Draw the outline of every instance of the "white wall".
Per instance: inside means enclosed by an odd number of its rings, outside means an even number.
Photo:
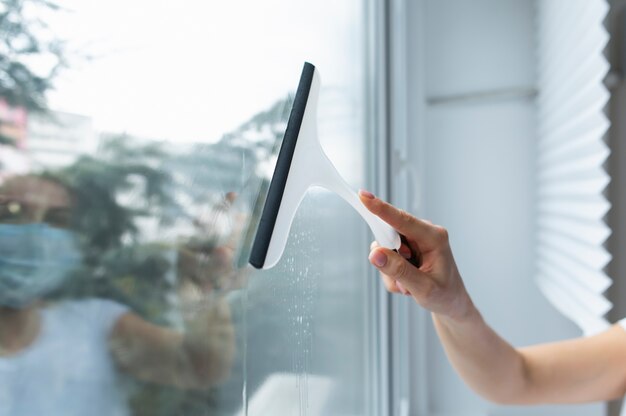
[[[421,80],[412,83],[409,97],[419,102],[409,107],[414,111],[408,118],[424,119],[424,125],[409,124],[415,139],[411,142],[413,159],[422,163],[420,215],[448,228],[454,253],[469,291],[488,322],[506,339],[518,346],[563,339],[581,335],[574,325],[559,315],[540,293],[533,280],[533,200],[534,104],[531,92],[534,88],[534,2],[526,0],[422,0],[421,7],[412,7],[412,13],[423,13],[424,25],[411,28],[409,50],[418,55],[409,59],[410,76]],[[429,401],[412,407],[430,415],[547,415],[590,416],[604,414],[604,404],[576,406],[510,407],[493,405],[480,399],[462,383],[449,364],[430,323],[417,308],[413,308],[414,333],[424,333],[425,341],[414,336],[414,348],[426,348],[426,363],[413,362],[415,396]],[[471,96],[486,91],[488,96]],[[427,321],[426,330],[417,326]],[[420,21],[416,14],[408,20]]]

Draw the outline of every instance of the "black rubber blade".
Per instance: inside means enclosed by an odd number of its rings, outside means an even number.
[[[285,188],[305,111],[311,87],[315,68],[311,63],[305,62],[300,79],[284,136],[278,156],[277,161],[263,209],[250,255],[249,263],[257,269],[263,268],[273,233]]]

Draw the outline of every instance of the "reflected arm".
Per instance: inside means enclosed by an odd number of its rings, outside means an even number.
[[[110,336],[110,348],[117,365],[123,370],[141,380],[180,387],[200,389],[212,386],[228,377],[233,361],[235,348],[234,333],[229,307],[224,299],[216,304],[197,312],[184,334],[167,328],[152,324],[132,313],[125,314],[117,322]]]

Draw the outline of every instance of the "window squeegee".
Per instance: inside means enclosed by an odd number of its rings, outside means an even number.
[[[379,244],[384,247],[398,250],[401,244],[401,238],[396,231],[366,209],[356,194],[338,172],[323,150],[318,140],[317,123],[317,110],[320,86],[320,76],[314,65],[305,62],[272,178],[248,261],[257,269],[269,269],[278,263],[285,248],[291,225],[300,204],[309,188],[316,186],[322,187],[339,195],[359,213],[369,226]]]

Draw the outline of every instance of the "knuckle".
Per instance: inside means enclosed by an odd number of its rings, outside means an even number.
[[[420,301],[432,301],[436,287],[435,285],[432,281],[428,280],[423,282],[422,283],[419,292],[416,294]]]
[[[393,275],[397,278],[402,278],[407,277],[408,273],[408,262],[404,259],[402,259],[394,258],[393,273]]]
[[[403,224],[407,225],[411,224],[414,220],[414,218],[411,214],[404,210],[400,209],[398,212],[399,219]]]
[[[376,199],[370,204],[369,209],[370,211],[378,215],[386,209],[386,205],[383,200]]]
[[[386,288],[389,293],[399,293],[399,291],[395,285],[396,284],[388,284],[390,285],[386,285]]]
[[[441,226],[435,226],[435,235],[437,239],[440,243],[447,243],[449,240],[449,234],[447,229]]]
[[[426,284],[425,283],[424,293],[425,297],[429,299],[432,299],[435,295],[436,289],[437,291],[437,286],[432,280],[428,280]]]

